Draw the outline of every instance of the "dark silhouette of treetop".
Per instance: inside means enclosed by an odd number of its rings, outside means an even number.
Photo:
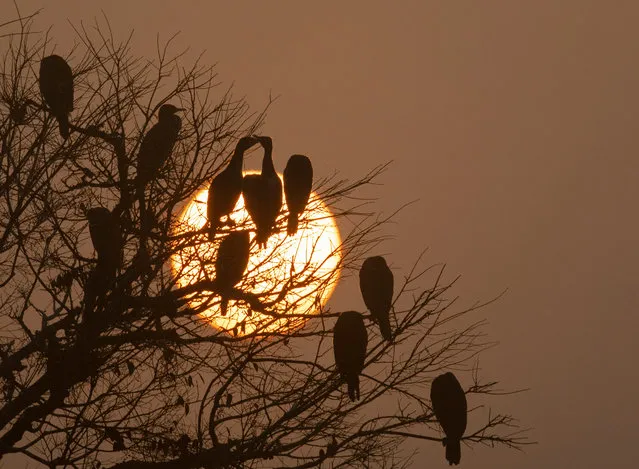
[[[529,442],[511,417],[488,408],[501,393],[496,382],[480,379],[477,356],[493,344],[485,341],[479,311],[491,301],[461,309],[453,299],[454,280],[446,280],[443,265],[428,265],[421,253],[413,265],[400,266],[391,254],[379,257],[386,224],[392,219],[369,211],[374,201],[361,199],[360,190],[376,183],[388,165],[372,168],[353,182],[313,173],[313,153],[301,147],[294,156],[273,154],[274,142],[263,120],[270,104],[257,113],[218,80],[217,70],[174,49],[170,40],[150,58],[132,54],[132,37],[117,40],[106,22],[75,28],[75,47],[65,50],[34,25],[38,15],[3,24],[0,88],[0,318],[0,457],[8,464],[99,468],[402,467],[408,460],[402,450],[410,439],[428,440],[434,452],[444,440],[449,461],[459,463],[459,445],[504,445],[518,449]],[[325,303],[340,279],[359,275],[362,296],[352,291],[352,306]],[[261,174],[244,174],[244,153],[264,151]],[[341,234],[325,238],[336,223]],[[443,381],[453,370],[459,379]],[[284,168],[284,184],[275,168]]]

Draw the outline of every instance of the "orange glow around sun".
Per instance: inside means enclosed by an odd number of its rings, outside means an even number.
[[[220,297],[209,291],[192,297],[189,305],[195,309],[207,307],[200,315],[216,328],[240,335],[253,333],[282,332],[301,327],[311,315],[316,315],[329,298],[338,280],[341,242],[339,232],[331,211],[313,191],[305,212],[301,215],[298,232],[293,236],[287,236],[286,229],[287,208],[284,201],[279,220],[280,232],[271,236],[265,248],[259,249],[254,241],[255,227],[244,207],[244,202],[241,196],[231,217],[239,228],[251,230],[251,248],[249,262],[244,278],[235,288],[256,295],[272,314],[265,314],[254,311],[243,301],[230,300],[227,315],[221,316],[219,307]],[[215,278],[214,264],[219,242],[233,227],[225,226],[217,232],[215,243],[209,243],[205,234],[198,238],[201,242],[185,246],[172,257],[172,265],[178,288],[200,281]],[[208,189],[200,190],[182,212],[174,234],[178,236],[190,232],[201,230],[207,224],[206,209]],[[257,173],[245,170],[245,174]]]

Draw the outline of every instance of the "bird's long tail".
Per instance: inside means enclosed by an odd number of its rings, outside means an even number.
[[[446,448],[445,452],[446,458],[450,465],[459,465],[461,458],[461,450],[460,439],[455,439],[447,438],[443,441]]]
[[[358,400],[360,396],[359,383],[359,374],[352,374],[346,377],[349,397],[353,401]]]
[[[140,212],[140,222],[142,230],[142,236],[145,238],[152,228],[153,222],[152,214],[151,214],[146,205],[145,188],[145,183],[139,179],[136,179],[135,185],[136,189],[136,199],[138,200]]]
[[[70,129],[68,117],[66,114],[62,114],[64,115],[56,116],[59,126],[59,130],[60,134],[65,140],[69,138],[70,134]]]
[[[228,304],[229,300],[226,297],[222,296],[220,304],[221,314],[222,316],[226,316],[228,308]]]
[[[392,333],[391,329],[390,320],[388,315],[378,315],[377,317],[381,333],[384,339],[390,342],[392,337]]]
[[[289,236],[292,236],[296,234],[298,230],[298,225],[299,221],[298,218],[298,214],[290,212],[288,216],[287,228],[287,232]]]

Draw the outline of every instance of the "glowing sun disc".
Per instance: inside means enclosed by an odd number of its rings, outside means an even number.
[[[248,229],[251,233],[251,250],[248,267],[244,279],[235,287],[259,296],[262,303],[274,303],[268,310],[287,317],[279,318],[253,311],[242,301],[230,300],[227,315],[221,317],[219,305],[220,297],[210,292],[191,298],[190,306],[196,309],[208,302],[210,306],[200,315],[214,327],[239,334],[274,332],[283,332],[301,327],[311,315],[316,315],[329,298],[338,280],[341,239],[333,215],[316,193],[312,192],[306,210],[300,217],[298,231],[293,237],[286,234],[286,221],[288,212],[285,201],[277,223],[281,230],[270,237],[265,248],[259,249],[254,241],[255,227],[244,206],[244,200],[241,196],[231,216],[237,227],[224,227],[217,232],[214,244],[209,242],[205,235],[201,235],[201,241],[183,248],[172,257],[172,264],[178,287],[183,287],[201,280],[215,278],[214,262],[219,243],[231,229]],[[176,235],[202,230],[206,224],[208,188],[199,191],[181,214],[175,231]],[[288,285],[289,291],[282,293],[283,285]],[[245,174],[254,174],[258,171],[245,171]]]

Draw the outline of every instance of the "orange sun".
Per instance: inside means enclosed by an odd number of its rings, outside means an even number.
[[[231,300],[226,317],[220,314],[219,297],[208,292],[191,298],[190,307],[201,308],[206,304],[210,305],[200,314],[215,327],[238,334],[274,332],[299,328],[305,323],[309,315],[316,315],[329,298],[338,280],[341,238],[332,213],[316,194],[312,192],[305,212],[301,215],[298,232],[293,236],[287,236],[285,225],[288,212],[285,202],[279,220],[280,232],[272,235],[265,248],[259,249],[253,240],[256,228],[244,206],[244,201],[241,196],[232,217],[237,225],[251,231],[251,250],[248,267],[244,279],[236,286],[243,291],[257,295],[270,314],[252,311],[246,302]],[[215,278],[214,260],[219,242],[231,228],[226,227],[217,233],[216,243],[211,243],[202,235],[203,242],[185,247],[172,257],[172,264],[179,288],[202,280]],[[206,208],[208,189],[200,190],[181,214],[175,234],[179,235],[200,230],[206,226]],[[257,171],[245,171],[244,174],[255,174]]]

